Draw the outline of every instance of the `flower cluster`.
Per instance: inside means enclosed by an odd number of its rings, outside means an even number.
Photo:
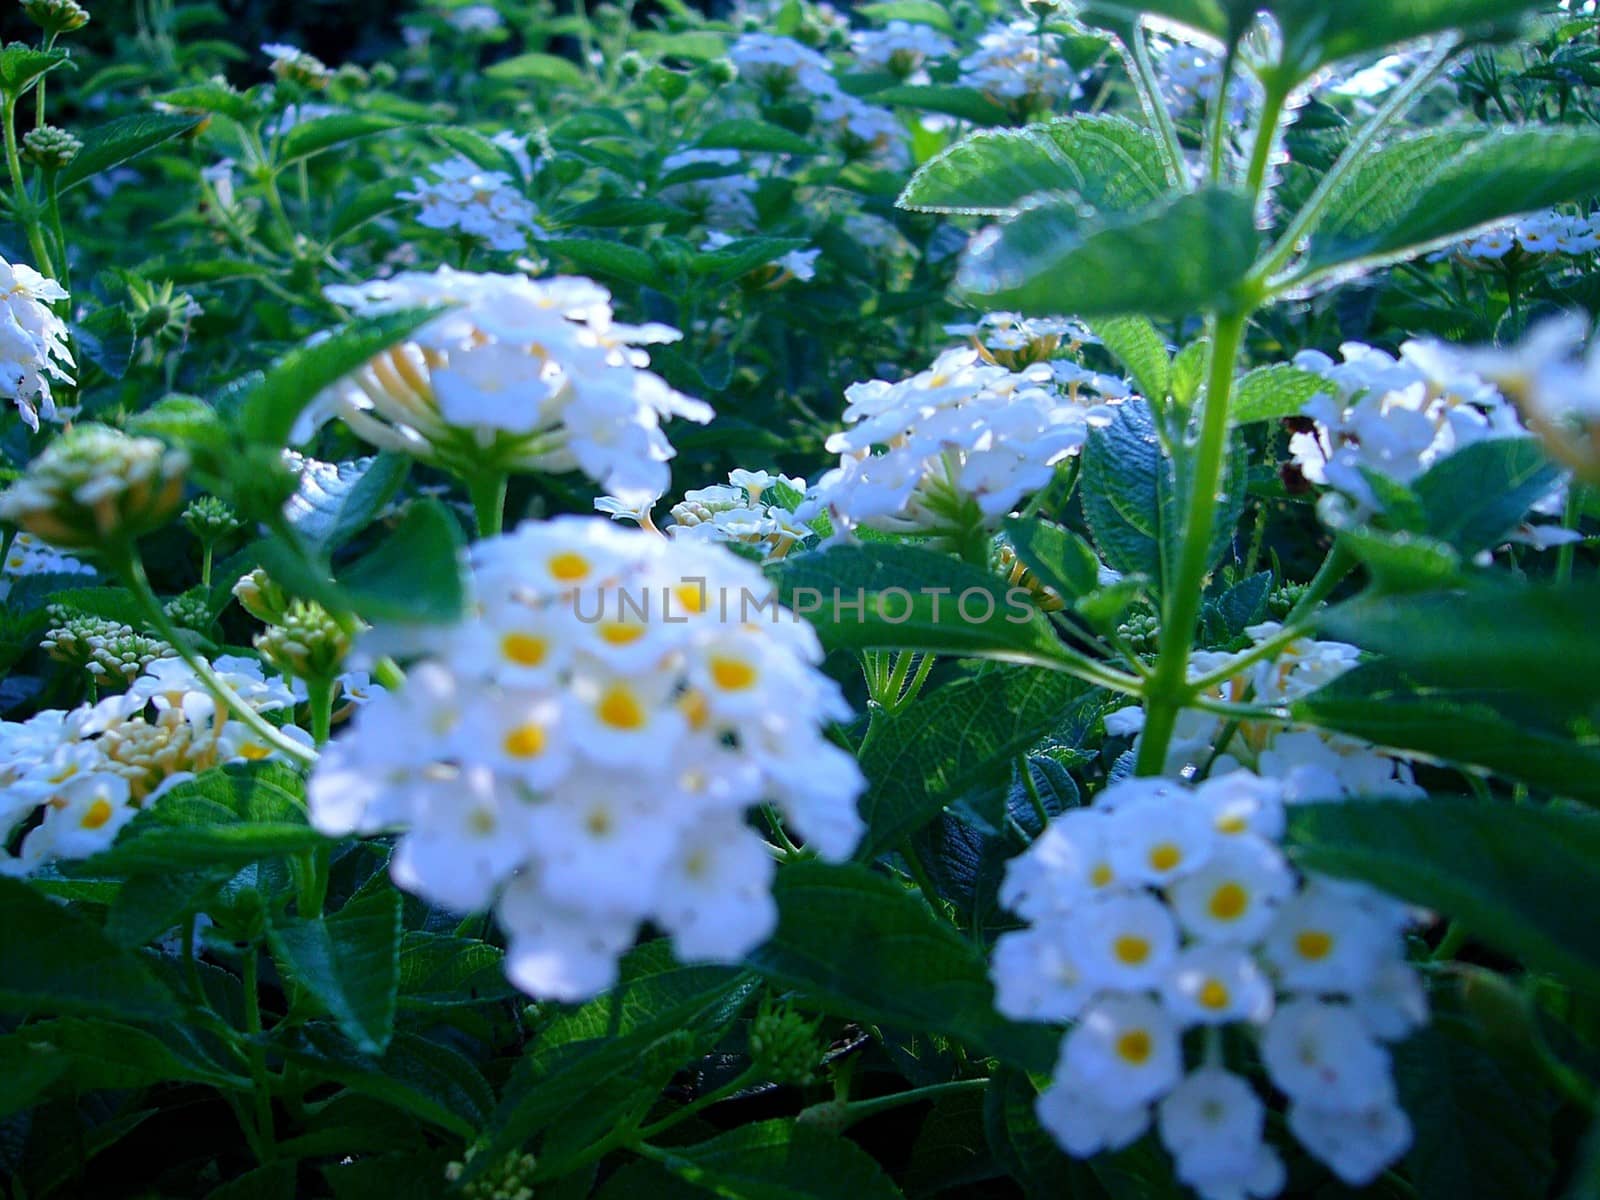
[[[1030,109],[1050,107],[1056,100],[1077,98],[1082,92],[1078,71],[1056,53],[1053,35],[1043,32],[1030,19],[996,23],[982,35],[974,52],[961,60],[960,86],[974,88],[1002,100],[1019,102]]]
[[[767,561],[779,560],[816,531],[795,516],[795,510],[807,495],[806,480],[735,468],[728,477],[730,483],[687,491],[683,500],[671,507],[667,535],[678,540],[721,543],[750,549]],[[618,520],[631,520],[645,528],[654,529],[649,507],[629,506],[614,497],[601,497],[595,501],[596,508]]]
[[[1368,513],[1383,508],[1366,475],[1370,471],[1406,485],[1440,459],[1473,442],[1490,438],[1526,435],[1515,410],[1492,384],[1469,370],[1435,344],[1412,341],[1403,346],[1399,357],[1357,342],[1341,346],[1342,362],[1314,350],[1296,355],[1295,365],[1328,380],[1331,390],[1314,398],[1302,411],[1316,428],[1292,435],[1289,446],[1294,463],[1309,482],[1332,486]]]
[[[104,425],[83,423],[58,436],[28,467],[23,476],[0,494],[0,519],[62,548],[99,547],[111,539],[140,536],[160,527],[180,506],[188,464],[188,455],[153,438],[132,437]]]
[[[544,230],[536,223],[537,208],[520,192],[506,172],[484,170],[471,160],[459,157],[432,166],[435,179],[420,176],[413,179],[413,191],[399,193],[399,198],[413,201],[422,206],[416,220],[428,228],[452,231],[480,240],[495,251],[521,251],[530,237],[544,237]]]
[[[814,668],[822,653],[810,627],[778,609],[758,569],[720,547],[673,541],[592,518],[563,517],[474,545],[475,608],[465,623],[432,633],[403,690],[376,697],[356,714],[351,733],[332,742],[313,774],[309,792],[313,823],[331,836],[402,829],[392,871],[400,885],[456,910],[493,906],[509,937],[508,972],[530,994],[561,999],[585,998],[609,985],[642,920],[664,928],[684,959],[736,960],[767,937],[775,919],[770,848],[746,819],[752,806],[768,802],[825,858],[850,854],[863,828],[854,801],[864,784],[853,758],[824,738],[823,725],[850,712],[836,686]]]
[[[1061,394],[1049,364],[1037,364],[1017,373],[990,360],[977,349],[957,349],[942,353],[930,368],[896,384],[881,380],[853,384],[846,392],[845,429],[826,440],[827,451],[841,454],[841,463],[818,482],[817,497],[840,527],[860,525],[891,532],[924,532],[995,523],[1014,509],[1023,498],[1052,481],[1055,466],[1085,442],[1091,411]]]
[[[128,624],[107,618],[73,612],[53,603],[47,609],[52,625],[41,640],[40,648],[54,660],[84,669],[99,682],[106,682],[116,686],[130,683],[149,668],[156,660],[175,657],[177,651],[159,639],[136,631]]]
[[[14,402],[28,428],[38,430],[41,416],[50,421],[57,417],[50,380],[71,384],[73,380],[65,369],[75,365],[67,343],[68,333],[64,320],[53,312],[51,304],[68,298],[68,293],[60,284],[23,264],[13,264],[0,257],[0,398]]]
[[[1214,102],[1221,82],[1223,57],[1202,47],[1182,42],[1174,42],[1162,52],[1157,63],[1162,99],[1174,116],[1183,117],[1196,111],[1205,112]],[[1234,127],[1243,126],[1248,120],[1251,109],[1260,103],[1263,90],[1258,80],[1240,64],[1229,84],[1229,122]]]
[[[819,124],[830,133],[839,149],[850,159],[869,158],[898,169],[910,165],[906,128],[891,110],[867,103],[843,90],[834,78],[832,64],[826,57],[789,38],[761,33],[742,34],[730,47],[729,56],[738,68],[741,78],[772,100],[804,99],[814,104]]]
[[[908,82],[927,83],[929,77],[922,67],[931,59],[940,59],[952,55],[956,48],[951,40],[929,26],[900,20],[892,20],[881,29],[858,30],[852,34],[851,45],[859,66],[864,69],[886,71]]]
[[[330,299],[362,315],[426,306],[450,306],[448,311],[314,401],[295,437],[308,440],[317,424],[336,415],[376,447],[407,452],[468,477],[483,469],[552,472],[579,470],[612,493],[628,499],[654,498],[665,492],[672,449],[659,425],[664,417],[677,416],[703,423],[712,419],[710,407],[676,392],[650,370],[642,345],[677,340],[678,332],[662,325],[630,326],[614,322],[609,291],[584,277],[557,277],[534,281],[522,276],[466,273],[442,267],[432,274],[406,272],[388,280],[326,290]]]
[[[1420,979],[1403,958],[1408,909],[1365,885],[1296,874],[1277,843],[1285,825],[1281,789],[1244,771],[1189,789],[1161,780],[1130,779],[1110,785],[1091,806],[1055,818],[1032,846],[1007,866],[1000,899],[1029,924],[998,939],[991,964],[998,1009],[1015,1019],[1070,1023],[1051,1084],[1037,1102],[1040,1121],[1072,1155],[1086,1156],[1128,1145],[1154,1122],[1182,1180],[1204,1198],[1274,1196],[1284,1187],[1284,1166],[1263,1138],[1265,1106],[1245,1078],[1224,1068],[1218,1038],[1224,1028],[1250,1035],[1271,1082],[1289,1098],[1288,1125],[1295,1138],[1351,1186],[1365,1186],[1410,1145],[1410,1122],[1397,1102],[1386,1043],[1403,1038],[1427,1018]],[[1185,1052],[1185,1034],[1192,1029],[1206,1033],[1199,1062]]]
[[[30,533],[19,532],[13,539],[7,551],[0,573],[0,598],[4,595],[14,580],[37,576],[68,575],[92,576],[96,574],[93,567],[74,556],[60,552]]]
[[[1424,795],[1414,782],[1409,765],[1360,740],[1318,730],[1300,729],[1270,718],[1231,719],[1195,708],[1182,710],[1169,747],[1165,773],[1174,777],[1188,774],[1210,762],[1213,774],[1246,766],[1281,785],[1285,802],[1322,801],[1351,797],[1410,799]],[[1214,686],[1211,699],[1228,702],[1247,701],[1261,708],[1282,708],[1326,685],[1358,664],[1360,649],[1345,643],[1299,638]],[[1144,711],[1136,706],[1106,715],[1106,730],[1114,736],[1136,735],[1143,729]],[[1232,656],[1221,651],[1202,651],[1191,656],[1189,678],[1200,680],[1225,669]],[[1249,627],[1246,632],[1258,646],[1278,637],[1282,628],[1272,621]]]
[[[332,72],[320,59],[292,45],[284,44],[268,44],[261,46],[261,52],[269,58],[271,71],[279,80],[292,82],[314,90],[326,89],[332,78]]]
[[[0,722],[0,874],[29,874],[51,860],[84,858],[109,846],[128,821],[178,783],[214,766],[268,759],[275,751],[215,702],[189,667],[178,658],[154,658],[124,693],[69,711],[47,709],[23,723]],[[258,713],[290,708],[295,698],[281,680],[265,675],[256,660],[224,655],[212,664],[216,673]],[[293,740],[309,746],[311,737],[292,725],[281,730]],[[20,831],[20,845],[13,854],[9,848]]]
[[[659,196],[691,211],[708,224],[719,229],[754,229],[758,220],[753,198],[757,188],[756,182],[746,170],[740,152],[731,149],[717,150],[686,148],[667,155],[662,162],[663,180],[672,180],[675,174],[682,177],[667,183],[659,191]]]
[[[1437,259],[1457,253],[1466,258],[1482,262],[1502,260],[1515,251],[1530,255],[1588,255],[1600,249],[1600,218],[1565,213],[1551,208],[1526,217],[1514,223],[1487,231],[1433,257]]]

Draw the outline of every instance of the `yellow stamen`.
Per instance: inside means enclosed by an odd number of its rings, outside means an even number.
[[[1136,935],[1122,935],[1113,942],[1113,952],[1118,961],[1128,966],[1137,966],[1148,960],[1151,950],[1151,946],[1148,940]]]
[[[631,692],[621,686],[613,686],[604,693],[597,707],[597,714],[606,725],[619,730],[635,731],[644,727],[647,722],[647,716],[643,707]]]
[[[1126,1031],[1119,1036],[1115,1044],[1116,1054],[1126,1062],[1135,1065],[1141,1065],[1149,1059],[1153,1051],[1153,1042],[1148,1032],[1140,1029]]]
[[[1249,905],[1249,895],[1245,889],[1237,883],[1230,881],[1222,884],[1212,894],[1208,907],[1211,916],[1215,919],[1223,921],[1231,921],[1243,915]]]
[[[1303,930],[1296,936],[1295,943],[1296,951],[1302,958],[1312,961],[1318,961],[1327,957],[1333,948],[1334,940],[1331,934],[1318,930]]]

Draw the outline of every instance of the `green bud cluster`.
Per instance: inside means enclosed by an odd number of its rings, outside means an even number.
[[[64,129],[47,125],[30,130],[23,138],[24,156],[30,161],[47,170],[58,170],[73,161],[82,149],[82,141]]]
[[[468,1200],[533,1200],[534,1192],[531,1181],[536,1164],[535,1157],[530,1153],[513,1154],[505,1156],[480,1177],[460,1187],[460,1194]],[[445,1176],[447,1181],[453,1184],[458,1182],[478,1152],[474,1149],[468,1151],[465,1161],[454,1161],[446,1165]]]
[[[1287,584],[1273,590],[1268,596],[1267,609],[1272,618],[1280,621],[1287,617],[1307,591],[1307,584]]]
[[[291,603],[287,593],[261,569],[257,568],[239,579],[232,590],[234,596],[249,614],[269,626],[278,624],[286,619]]]
[[[100,681],[131,683],[155,660],[177,656],[175,650],[162,640],[135,631],[131,626],[113,619],[75,612],[60,605],[50,605],[46,612],[54,623],[41,640],[41,647],[53,660],[83,669]]]
[[[190,533],[204,544],[213,544],[243,529],[243,523],[233,509],[225,502],[215,496],[203,495],[190,502],[181,514],[181,520]]]
[[[24,0],[22,6],[24,13],[48,35],[53,36],[78,30],[88,24],[91,18],[88,10],[75,0]]]
[[[310,680],[330,680],[339,674],[342,663],[350,649],[352,638],[321,605],[311,601],[293,600],[280,618],[253,639],[255,647],[267,660],[284,674]]]
[[[772,1083],[804,1085],[814,1082],[825,1051],[818,1038],[819,1020],[804,1017],[784,1005],[774,1006],[764,1003],[752,1022],[749,1038],[749,1051],[753,1063]]]
[[[1154,654],[1159,648],[1159,619],[1153,615],[1134,615],[1118,626],[1118,634],[1137,654]]]

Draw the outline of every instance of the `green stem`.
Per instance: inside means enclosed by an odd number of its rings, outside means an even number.
[[[1026,755],[1018,755],[1017,765],[1029,801],[1040,823],[1041,832],[1050,822],[1051,816],[1033,777],[1030,764]]]
[[[474,509],[479,537],[488,537],[500,534],[503,530],[505,502],[510,478],[504,472],[479,472],[466,480],[470,498]]]
[[[253,1096],[257,1129],[261,1144],[258,1150],[264,1164],[274,1157],[274,1134],[270,1087],[264,1048],[258,1043],[263,1030],[259,998],[259,948],[252,943],[244,953],[242,986],[244,995],[246,1032],[251,1037],[247,1050],[253,1084]]]
[[[890,1095],[849,1102],[841,1106],[843,1120],[847,1126],[867,1117],[909,1105],[924,1102],[946,1094],[982,1089],[988,1087],[988,1078],[976,1078],[950,1081],[907,1090]]]
[[[1246,176],[1246,189],[1251,196],[1260,196],[1270,163],[1272,149],[1277,140],[1278,130],[1287,99],[1287,91],[1275,74],[1266,90],[1263,108]]]
[[[203,543],[202,552],[201,585],[206,588],[210,588],[212,577],[214,550],[214,544],[209,540]]]
[[[1193,474],[1177,570],[1165,597],[1158,660],[1146,688],[1146,724],[1141,738],[1136,770],[1141,776],[1161,773],[1179,712],[1191,694],[1186,674],[1202,601],[1204,580],[1209,568],[1220,485],[1228,447],[1228,412],[1236,363],[1243,345],[1247,314],[1242,310],[1219,315],[1214,322],[1210,376],[1204,403],[1202,430],[1193,465]]]
[[[1250,281],[1263,287],[1291,261],[1300,246],[1320,221],[1352,170],[1366,161],[1369,151],[1380,135],[1411,106],[1421,92],[1455,52],[1457,39],[1446,36],[1407,81],[1395,89],[1383,106],[1361,128],[1298,212],[1282,236],[1252,272]]]
[[[1209,139],[1209,160],[1208,177],[1215,186],[1224,186],[1224,170],[1226,162],[1227,104],[1229,86],[1234,76],[1238,55],[1238,41],[1230,41],[1226,50],[1219,80]]]
[[[1166,153],[1169,183],[1184,190],[1192,190],[1193,183],[1176,127],[1162,97],[1159,77],[1150,54],[1147,33],[1142,24],[1136,22],[1133,29],[1131,51],[1132,77],[1147,121],[1155,127]]]
[[[1191,682],[1189,686],[1193,693],[1202,693],[1237,676],[1242,670],[1256,662],[1274,656],[1287,645],[1310,632],[1309,616],[1354,568],[1357,561],[1337,542],[1302,596],[1287,616],[1280,631],[1248,650],[1235,656],[1216,669]]]
[[[329,740],[335,687],[333,680],[307,678],[306,682],[312,734],[315,745],[320,749]]]
[[[900,841],[899,850],[911,877],[932,909],[937,913],[943,914],[945,910],[943,901],[914,848],[908,836]]]
[[[148,622],[175,650],[211,693],[236,718],[266,743],[302,765],[315,762],[317,755],[302,745],[288,738],[240,698],[191,647],[187,637],[172,624],[153,591],[136,548],[129,544],[107,552],[108,563],[129,589]]]
[[[1570,531],[1578,528],[1582,510],[1581,484],[1574,481],[1569,484],[1562,517],[1562,528]],[[1556,578],[1559,583],[1565,584],[1571,582],[1575,558],[1575,545],[1568,541],[1557,548]]]
[[[30,249],[36,260],[35,266],[44,275],[55,278],[56,272],[45,240],[43,227],[39,219],[39,209],[25,184],[16,131],[16,97],[7,96],[0,111],[7,165],[12,186],[13,215],[24,230]]]
[[[1453,960],[1470,938],[1466,929],[1458,919],[1450,922],[1441,940],[1430,956],[1432,961],[1441,962]]]
[[[645,1142],[709,1107],[729,1098],[753,1084],[762,1082],[761,1073],[753,1065],[731,1081],[691,1102],[653,1123],[638,1129],[634,1135],[639,1142]]]

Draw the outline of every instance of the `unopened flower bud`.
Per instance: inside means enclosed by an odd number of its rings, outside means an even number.
[[[25,135],[23,142],[25,158],[47,170],[58,170],[73,161],[81,150],[83,144],[80,139],[63,129],[53,126],[43,126],[32,130]]]
[[[209,602],[205,596],[198,594],[186,594],[174,598],[163,605],[163,610],[169,619],[182,628],[199,633],[205,632],[212,625],[212,616]]]
[[[76,0],[24,0],[22,7],[27,16],[44,30],[47,35],[55,36],[80,29],[90,22],[90,13]]]
[[[231,507],[215,496],[203,495],[190,502],[182,513],[181,520],[190,533],[203,543],[213,544],[243,529],[243,523]]]
[[[270,578],[264,570],[257,568],[239,579],[232,589],[233,595],[250,615],[268,625],[277,625],[285,619],[290,607],[290,598],[278,584]]]
[[[637,79],[644,73],[646,66],[646,60],[636,51],[627,51],[620,57],[617,64],[619,73],[623,79]]]
[[[135,631],[131,626],[113,619],[75,612],[59,605],[50,605],[46,612],[54,623],[40,641],[41,649],[55,661],[85,670],[99,681],[123,687],[139,676],[157,659],[175,657],[175,650],[162,640]]]
[[[689,78],[686,74],[656,65],[648,71],[647,80],[657,95],[670,103],[682,97],[688,89]]]
[[[468,1200],[533,1200],[532,1177],[537,1163],[532,1153],[510,1153],[473,1180],[460,1187],[460,1194]],[[452,1184],[458,1184],[478,1152],[475,1148],[468,1151],[465,1161],[452,1161],[445,1166],[445,1179]]]
[[[0,519],[63,548],[97,548],[114,540],[135,539],[159,528],[175,513],[181,501],[189,459],[184,452],[147,437],[131,437],[108,426],[93,423],[76,426],[59,437],[29,465],[21,478],[0,494]]]
[[[294,600],[279,620],[253,639],[256,649],[282,673],[309,680],[330,680],[339,674],[343,661],[350,649],[352,638],[326,610],[314,602]]]
[[[752,1022],[749,1038],[749,1051],[754,1064],[773,1083],[803,1085],[813,1082],[825,1052],[818,1038],[819,1021],[806,1018],[782,1005],[774,1007],[764,1004]]]
[[[398,71],[392,64],[385,62],[375,63],[370,69],[369,74],[372,85],[379,88],[387,88],[393,86],[398,80]]]
[[[737,80],[739,72],[736,65],[731,59],[723,57],[712,60],[705,65],[704,71],[705,77],[710,84],[717,87],[730,85]]]

